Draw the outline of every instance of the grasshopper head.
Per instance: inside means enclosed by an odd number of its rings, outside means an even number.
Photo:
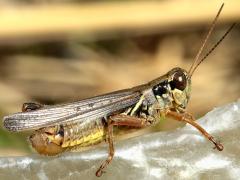
[[[204,41],[197,54],[188,72],[183,69],[179,68],[175,68],[170,71],[165,75],[149,83],[153,86],[152,90],[160,105],[160,107],[170,107],[180,112],[183,112],[187,105],[190,98],[191,86],[191,78],[193,74],[198,67],[218,46],[233,28],[236,24],[237,23],[233,23],[225,33],[209,51],[201,58],[202,53],[207,42],[215,26],[224,4],[222,4],[214,20],[213,21],[211,26]]]
[[[161,107],[169,107],[174,109],[180,112],[184,111],[188,103],[190,97],[191,89],[191,79],[188,74],[184,69],[179,68],[175,68],[171,70],[165,75],[151,82],[150,85],[152,85],[152,91]]]
[[[183,70],[185,69],[177,68],[175,68],[168,72],[168,83],[170,88],[170,93],[173,99],[173,104],[177,110],[181,111],[185,111],[184,110],[186,107],[190,98],[191,88],[191,79],[188,75],[187,71]]]

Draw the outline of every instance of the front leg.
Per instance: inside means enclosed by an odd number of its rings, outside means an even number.
[[[146,119],[142,118],[139,118],[122,114],[120,114],[116,115],[110,116],[108,120],[107,121],[107,141],[109,146],[109,150],[107,159],[104,161],[96,172],[96,176],[100,177],[104,172],[103,169],[107,167],[108,164],[112,161],[114,154],[113,135],[113,126],[127,126],[137,128],[141,128],[145,127],[149,125],[149,123]]]
[[[222,151],[224,147],[223,146],[220,142],[216,141],[214,137],[211,135],[203,128],[198,124],[197,123],[191,114],[187,113],[185,113],[181,114],[174,111],[168,110],[166,113],[166,115],[172,117],[174,120],[183,121],[189,124],[190,124],[200,131],[203,135],[215,145],[215,149],[216,148],[220,151]]]

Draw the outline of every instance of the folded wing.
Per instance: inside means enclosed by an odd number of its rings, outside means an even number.
[[[47,106],[41,109],[33,111],[27,112],[21,112],[10,115],[4,117],[3,122],[4,120],[4,127],[10,131],[20,131],[36,129],[44,127],[53,125],[80,122],[85,123],[83,122],[94,120],[100,118],[106,117],[111,114],[115,112],[133,105],[138,101],[141,95],[139,91],[124,90],[126,91],[120,91],[113,93],[95,97],[83,100],[76,102],[66,104],[51,106]]]

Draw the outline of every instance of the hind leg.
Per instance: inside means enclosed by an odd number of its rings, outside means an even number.
[[[27,112],[37,110],[43,107],[43,105],[38,103],[34,103],[30,102],[31,103],[24,103],[22,106],[22,112]]]

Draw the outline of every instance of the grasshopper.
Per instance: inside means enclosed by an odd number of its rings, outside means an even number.
[[[104,161],[96,172],[96,176],[101,176],[107,166],[112,160],[114,156],[113,131],[113,126],[127,126],[131,128],[142,128],[153,125],[159,122],[160,117],[171,117],[176,120],[188,123],[195,127],[204,136],[211,142],[212,142],[217,150],[222,151],[224,146],[219,142],[202,127],[197,123],[192,115],[185,111],[190,98],[191,90],[191,78],[196,69],[220,43],[234,27],[235,23],[228,29],[222,37],[207,53],[203,58],[199,58],[215,26],[224,4],[223,3],[212,23],[205,39],[189,70],[187,71],[181,68],[174,68],[164,75],[143,85],[106,94],[86,99],[71,103],[49,106],[36,103],[24,103],[22,107],[22,112],[17,113],[10,115],[4,117],[4,127],[10,131],[18,131],[35,130],[29,138],[30,142],[37,152],[44,155],[55,155],[61,153],[74,147],[85,147],[94,145],[104,141],[108,142],[109,149],[108,158]]]

